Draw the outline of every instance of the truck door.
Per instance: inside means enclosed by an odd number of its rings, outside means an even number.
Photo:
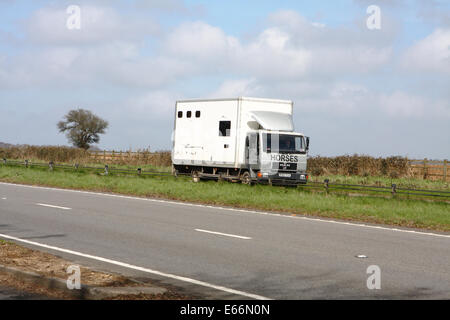
[[[232,122],[223,117],[223,120],[218,121],[218,135],[215,146],[215,150],[213,160],[218,163],[225,164],[229,166],[233,166],[234,162],[235,150],[235,138],[236,130],[233,126]]]
[[[249,133],[246,138],[246,165],[247,165],[249,169],[258,169],[259,147],[259,135],[256,133]]]

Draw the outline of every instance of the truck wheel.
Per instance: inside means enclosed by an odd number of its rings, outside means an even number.
[[[200,181],[200,179],[199,175],[197,171],[193,171],[192,174],[193,182],[195,182],[196,183]]]
[[[248,185],[252,185],[253,184],[252,181],[250,174],[247,170],[246,172],[244,172],[241,176],[241,180],[242,184]]]

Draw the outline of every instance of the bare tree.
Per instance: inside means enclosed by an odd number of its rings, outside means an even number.
[[[99,134],[104,134],[106,129],[108,126],[108,122],[93,114],[90,110],[78,109],[69,111],[67,115],[64,116],[64,120],[60,121],[57,125],[60,132],[65,132],[68,139],[74,146],[85,149],[89,149],[91,143],[99,143],[100,139]]]

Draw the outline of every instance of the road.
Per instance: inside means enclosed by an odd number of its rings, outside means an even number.
[[[214,207],[152,199],[143,199],[113,195],[7,184],[0,183],[0,238],[7,236],[18,238],[23,244],[112,271],[153,278],[163,284],[174,285],[182,289],[205,295],[209,298],[332,299],[450,299],[450,234],[423,232],[302,217]],[[379,266],[381,289],[367,289],[367,267]]]

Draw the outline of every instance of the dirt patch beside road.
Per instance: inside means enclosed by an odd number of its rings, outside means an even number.
[[[39,275],[44,279],[59,279],[66,281],[70,274],[67,273],[67,268],[74,263],[53,255],[43,252],[23,247],[11,242],[0,240],[0,265],[26,272],[30,272]],[[147,294],[140,292],[141,288],[147,287],[148,288],[157,287],[149,281],[137,281],[117,274],[97,271],[79,265],[82,286],[101,288],[125,288],[130,289],[134,287],[137,290],[135,294],[131,294],[112,296],[107,299],[146,300],[164,300],[191,299],[193,298],[177,293],[172,289],[167,289],[161,288],[164,293],[156,294]],[[74,299],[72,293],[67,289],[63,289],[46,285],[41,281],[30,281],[16,274],[13,275],[8,272],[0,271],[0,285],[13,288],[28,293],[44,295],[54,299]]]

